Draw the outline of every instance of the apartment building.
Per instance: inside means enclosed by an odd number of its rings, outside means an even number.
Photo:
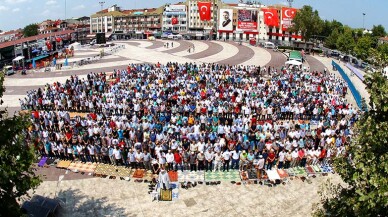
[[[152,34],[155,32],[161,32],[161,20],[164,6],[157,8],[142,9],[122,10],[117,5],[113,5],[107,9],[100,11],[95,14],[91,15],[90,22],[90,34],[101,33],[106,33],[106,37],[108,37],[114,33],[117,34],[130,34],[147,35]]]
[[[162,18],[162,31],[165,32],[171,32],[175,33],[186,34],[187,32],[187,26],[188,22],[187,15],[187,7],[185,3],[180,3],[172,5],[167,5],[165,6]]]

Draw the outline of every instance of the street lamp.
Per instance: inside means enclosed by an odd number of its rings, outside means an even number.
[[[101,7],[101,12],[103,9],[103,5],[106,3],[104,1],[100,1],[99,3]]]
[[[290,8],[292,7],[293,0],[287,0],[288,3]]]
[[[364,26],[365,21],[365,17],[366,13],[363,13],[363,28],[365,31],[365,24]]]

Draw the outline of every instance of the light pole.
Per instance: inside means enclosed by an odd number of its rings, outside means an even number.
[[[288,3],[290,8],[292,7],[293,0],[287,0]]]
[[[106,3],[104,1],[100,1],[99,3],[101,7],[101,12],[103,9],[103,5]]]
[[[67,10],[67,0],[65,0],[65,20],[66,22]]]
[[[365,31],[365,17],[366,13],[363,13],[363,28]]]

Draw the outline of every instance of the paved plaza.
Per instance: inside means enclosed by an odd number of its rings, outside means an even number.
[[[4,84],[6,88],[3,99],[4,103],[1,107],[8,107],[9,114],[12,114],[20,108],[19,99],[24,97],[28,90],[35,89],[42,87],[47,83],[51,84],[56,81],[63,82],[71,75],[77,74],[80,78],[86,77],[86,74],[92,72],[111,72],[115,69],[125,69],[130,63],[165,63],[171,61],[181,63],[189,62],[202,63],[215,63],[233,65],[251,65],[273,67],[279,70],[285,63],[286,57],[283,53],[258,47],[251,46],[247,44],[240,45],[235,42],[205,41],[173,41],[174,46],[171,48],[171,41],[158,40],[154,41],[136,40],[116,42],[116,44],[125,46],[125,49],[120,50],[112,55],[104,57],[97,62],[87,65],[81,66],[67,70],[48,72],[31,72],[25,76],[18,74],[6,78]],[[305,65],[310,68],[310,71],[321,71],[326,67],[330,73],[335,73],[339,79],[340,77],[339,73],[331,70],[331,58],[315,56],[308,56]],[[71,62],[81,58],[92,57],[99,54],[100,49],[85,48],[75,52],[74,58],[68,60]],[[357,87],[363,97],[369,99],[365,86],[357,77],[353,76],[351,79]],[[355,100],[349,92],[347,100],[356,106]],[[343,65],[343,69],[350,75],[350,71]],[[170,43],[169,49],[163,45],[168,42]],[[191,48],[191,53],[188,52],[188,48]]]
[[[79,217],[86,216],[136,216],[140,217],[157,216],[310,216],[314,204],[319,202],[318,190],[321,185],[329,179],[335,183],[339,183],[339,176],[331,174],[327,176],[319,176],[311,179],[311,184],[300,179],[290,180],[287,184],[274,187],[263,186],[258,184],[250,184],[237,186],[228,182],[223,182],[219,185],[214,186],[198,185],[187,190],[179,188],[179,199],[175,201],[168,201],[153,202],[148,192],[148,184],[122,180],[99,178],[91,178],[91,176],[76,174],[57,169],[51,175],[47,174],[49,168],[44,177],[58,180],[59,175],[65,175],[64,181],[44,181],[34,193],[52,198],[56,197],[64,201],[65,216]]]

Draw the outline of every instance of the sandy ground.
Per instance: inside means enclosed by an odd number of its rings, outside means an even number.
[[[339,176],[330,174],[329,176],[320,176],[311,179],[312,183],[303,182],[299,179],[290,181],[288,184],[274,187],[263,186],[254,184],[237,186],[226,182],[216,186],[197,185],[195,188],[183,189],[179,189],[179,199],[176,201],[170,201],[152,202],[151,196],[148,193],[148,184],[144,183],[136,183],[132,181],[115,180],[100,178],[95,178],[78,180],[62,181],[57,188],[58,181],[45,181],[37,188],[35,194],[46,196],[55,199],[55,195],[65,201],[65,216],[154,216],[191,216],[311,216],[312,206],[319,201],[318,191],[322,183],[330,179],[335,182],[339,182]]]

